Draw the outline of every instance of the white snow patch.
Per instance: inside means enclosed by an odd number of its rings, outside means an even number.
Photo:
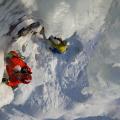
[[[114,66],[112,67],[120,67],[120,63],[116,63],[112,65]]]
[[[7,85],[2,83],[1,85],[0,83],[0,108],[3,107],[3,106],[11,103],[14,97],[14,94],[12,88],[8,86]]]
[[[2,50],[0,53],[0,61],[1,59],[0,64],[0,84],[1,82],[3,77],[4,71],[4,54]]]
[[[25,103],[28,99],[33,89],[33,86],[31,84],[25,85],[21,84],[20,86],[19,84],[19,87],[17,91],[15,91],[15,98],[13,102],[15,105],[21,105]]]
[[[35,4],[36,6],[36,10],[33,9],[33,15],[43,20],[46,27],[46,31],[48,36],[52,34],[55,35],[65,38],[66,38],[70,37],[73,33],[77,31],[80,35],[83,40],[88,40],[93,38],[99,30],[104,23],[105,22],[104,20],[111,4],[112,0],[96,0],[98,1],[92,0],[74,0],[76,1],[70,0],[61,0],[63,1],[57,0],[58,1],[53,0],[47,1],[49,0],[40,0],[42,1],[36,0],[33,5],[31,1],[31,9]],[[24,5],[28,7],[28,3]]]

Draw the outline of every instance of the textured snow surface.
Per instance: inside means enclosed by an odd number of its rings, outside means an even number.
[[[23,54],[26,58],[26,62],[32,67],[33,73],[33,80],[31,84],[27,85],[20,85],[18,89],[14,91],[14,99],[11,104],[8,103],[11,102],[3,103],[0,99],[0,104],[4,105],[9,104],[9,105],[5,106],[0,109],[0,120],[119,120],[120,118],[119,111],[120,113],[120,53],[119,55],[120,49],[120,0],[28,0],[15,0],[0,0],[0,37],[0,60],[1,58],[0,67],[0,79],[3,75],[4,69],[4,63],[3,61],[4,57],[3,53],[9,50],[19,49]],[[35,36],[30,33],[24,37],[21,37],[12,43],[11,38],[5,35],[9,30],[9,25],[13,23],[24,15],[31,17],[34,19],[41,20],[46,29],[47,36],[53,34],[68,40],[71,46],[67,53],[62,55],[57,54],[53,54],[49,51],[47,46],[41,36]],[[12,100],[13,94],[11,93],[9,98]],[[8,94],[7,90],[5,94]]]
[[[3,107],[3,106],[8,104],[11,103],[12,99],[13,101],[14,96],[12,88],[4,84],[0,84],[0,108]]]
[[[1,82],[3,77],[4,69],[4,54],[3,50],[1,50],[0,55],[1,62],[0,63],[0,84]]]

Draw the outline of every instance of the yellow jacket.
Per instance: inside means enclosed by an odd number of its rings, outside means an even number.
[[[61,53],[67,52],[66,51],[68,47],[69,46],[65,45],[62,43],[57,44],[52,41],[49,40],[49,43],[51,47],[55,48]]]
[[[57,49],[60,53],[62,53],[66,52],[66,51],[68,47],[67,45],[63,45],[62,43],[58,44],[52,44],[52,47]]]

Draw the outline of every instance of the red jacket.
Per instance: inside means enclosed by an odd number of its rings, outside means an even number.
[[[30,83],[31,79],[32,80],[31,72],[32,74],[31,70],[27,64],[18,56],[14,56],[11,58],[7,58],[6,61],[7,63],[6,68],[9,78],[9,82],[8,80],[7,85],[12,86],[10,87],[15,87],[19,85],[21,83],[27,84]],[[23,68],[27,68],[28,72],[28,73],[15,72],[15,67],[19,65],[21,68],[25,67]]]

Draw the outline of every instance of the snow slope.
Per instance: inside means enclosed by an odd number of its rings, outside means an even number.
[[[3,50],[1,50],[0,55],[1,62],[0,63],[0,83],[2,81],[4,70],[4,54]]]
[[[12,88],[4,84],[0,84],[0,108],[4,106],[5,105],[10,104],[14,97],[13,91]]]
[[[33,71],[33,82],[29,85],[20,85],[18,89],[14,92],[15,96],[13,102],[9,105],[1,109],[0,113],[2,120],[25,119],[37,120],[44,119],[70,120],[77,119],[81,120],[83,119],[87,120],[94,119],[92,120],[103,119],[107,120],[116,119],[120,119],[119,112],[119,74],[119,38],[119,15],[120,11],[119,6],[119,0],[73,0],[48,0],[30,0],[29,2],[25,0],[17,1],[10,0],[8,1],[0,1],[1,19],[0,27],[1,31],[1,37],[8,32],[9,25],[22,16],[27,15],[27,16],[31,15],[38,19],[42,19],[44,25],[46,29],[47,36],[51,35],[51,34],[59,36],[69,40],[71,46],[69,50],[66,54],[61,55],[57,55],[53,54],[48,50],[46,45],[40,36],[36,36],[29,34],[27,36],[19,38],[12,44],[11,39],[5,36],[5,44],[1,42],[2,46],[7,46],[7,50],[18,49],[26,56],[26,62],[32,67]],[[4,69],[0,69],[2,73]]]

